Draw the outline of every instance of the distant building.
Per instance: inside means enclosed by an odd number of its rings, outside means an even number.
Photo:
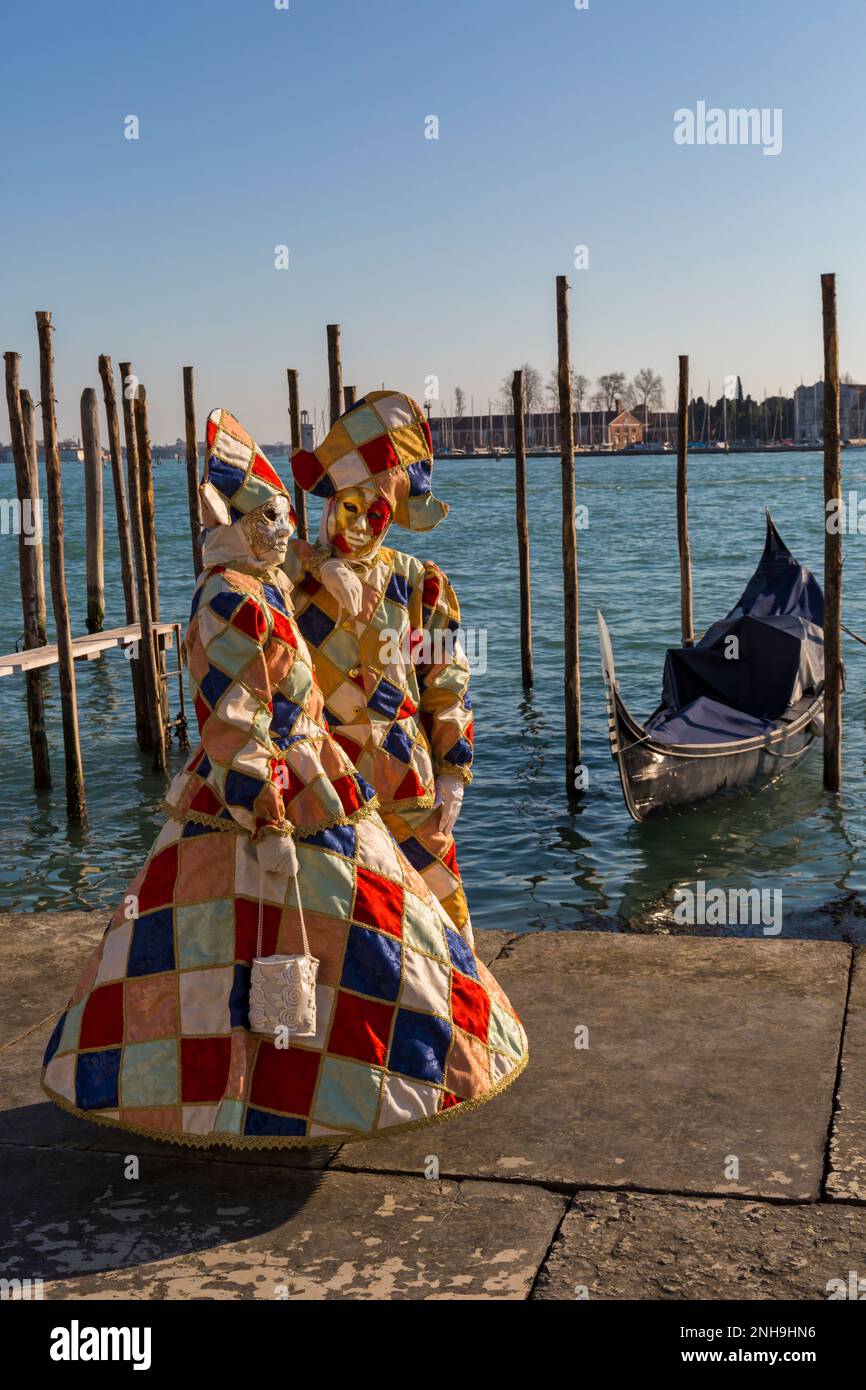
[[[794,442],[800,444],[819,443],[823,441],[824,382],[820,381],[810,386],[801,385],[794,390]],[[863,429],[862,420],[863,408],[866,403],[866,388],[849,383],[841,383],[840,388],[840,432],[842,440],[862,437]]]
[[[643,426],[633,413],[627,410],[621,411],[619,400],[616,400],[616,413],[608,426],[608,441],[611,447],[616,450],[623,449],[629,445],[643,444],[644,432]]]

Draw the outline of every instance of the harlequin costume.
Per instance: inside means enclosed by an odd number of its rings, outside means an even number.
[[[276,535],[280,514],[292,525],[283,483],[245,431],[226,411],[215,411],[208,419],[203,509],[206,520],[205,567],[196,584],[186,646],[201,742],[168,791],[165,823],[83,972],[45,1050],[42,1087],[59,1106],[84,1118],[182,1144],[245,1147],[298,1146],[356,1140],[425,1124],[481,1104],[513,1081],[527,1062],[526,1038],[518,1017],[495,979],[452,926],[417,871],[399,849],[378,815],[374,792],[326,728],[309,650],[295,623],[288,583],[278,568],[250,548],[258,532]],[[312,955],[319,960],[316,1035],[290,1038],[288,1048],[249,1030],[249,985],[261,904],[264,954],[301,952],[299,890]],[[266,850],[292,853],[298,878],[262,869]],[[267,531],[268,498],[283,508]]]
[[[428,423],[419,405],[403,393],[382,390],[369,393],[342,415],[315,451],[296,451],[291,462],[297,484],[326,502],[317,546],[300,540],[291,543],[284,569],[296,587],[294,599],[297,623],[309,646],[325,702],[325,716],[333,736],[378,794],[381,815],[406,855],[471,945],[469,914],[451,832],[442,830],[433,781],[446,775],[471,782],[473,720],[468,690],[470,670],[458,639],[460,612],[455,592],[439,566],[377,543],[359,559],[329,533],[328,523],[336,500],[359,489],[388,502],[388,519],[413,531],[430,531],[449,510],[431,493],[432,445]],[[323,581],[322,566],[336,556],[349,566],[362,583],[358,613],[347,615]]]

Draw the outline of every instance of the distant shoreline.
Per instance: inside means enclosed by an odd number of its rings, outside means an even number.
[[[690,443],[688,450],[690,457],[722,457],[728,454],[749,454],[756,453],[777,454],[800,453],[821,453],[823,444],[812,444],[771,445],[747,444],[731,445],[725,449],[707,448]],[[675,462],[677,455],[676,448],[651,447],[638,449],[574,448],[575,457],[618,457],[637,458],[649,456],[669,457]],[[491,453],[464,453],[436,452],[433,457],[438,461],[458,461],[502,460],[514,458],[513,451],[498,450]],[[537,459],[557,459],[561,458],[560,449],[526,452],[527,462]],[[866,449],[866,440],[843,442],[842,449]]]

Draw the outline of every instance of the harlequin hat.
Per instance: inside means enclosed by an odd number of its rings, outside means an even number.
[[[266,503],[273,496],[282,495],[289,499],[289,494],[278,474],[260,449],[235,418],[226,410],[216,409],[208,416],[206,430],[206,449],[203,479],[199,488],[205,526],[230,524]],[[296,517],[289,501],[292,520],[296,525]]]
[[[292,457],[292,472],[299,487],[321,498],[329,498],[349,487],[371,486],[391,504],[394,520],[411,531],[430,531],[447,515],[448,506],[433,496],[431,481],[433,458],[432,441],[428,422],[419,404],[401,392],[383,390],[371,392],[359,400],[335,422],[325,439],[315,450],[297,450]]]

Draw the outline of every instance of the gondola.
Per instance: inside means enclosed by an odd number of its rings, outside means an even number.
[[[768,514],[763,557],[736,606],[693,646],[667,651],[661,702],[643,725],[630,714],[619,692],[609,631],[601,612],[597,614],[602,667],[607,701],[611,753],[617,764],[626,807],[636,821],[706,799],[723,789],[774,780],[803,760],[823,724],[823,594],[814,576],[793,557]]]

